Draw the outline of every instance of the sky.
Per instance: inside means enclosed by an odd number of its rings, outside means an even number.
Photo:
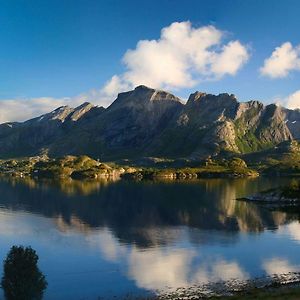
[[[300,108],[300,1],[296,0],[206,0],[150,0],[117,0],[0,0],[0,36],[1,40],[0,55],[0,122],[13,121],[21,121],[49,111],[61,105],[75,106],[87,101],[107,107],[116,97],[118,92],[129,90],[140,84],[144,84],[154,88],[165,89],[185,99],[196,90],[217,94],[226,92],[235,94],[240,101],[255,99],[266,103],[275,102],[291,108]]]

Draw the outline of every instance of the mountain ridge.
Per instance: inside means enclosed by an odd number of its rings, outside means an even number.
[[[62,106],[51,112],[23,122],[9,122],[0,124],[0,158],[30,156],[45,154],[54,157],[65,155],[78,155],[85,154],[106,160],[134,158],[148,156],[179,158],[202,159],[211,156],[250,153],[274,147],[282,142],[300,139],[300,110],[292,110],[274,104],[264,105],[261,101],[251,100],[247,102],[239,102],[233,94],[223,93],[216,95],[209,94],[197,91],[191,94],[186,103],[174,95],[165,91],[154,89],[144,86],[138,86],[133,90],[119,94],[116,100],[107,108],[99,107],[87,102],[77,107]]]

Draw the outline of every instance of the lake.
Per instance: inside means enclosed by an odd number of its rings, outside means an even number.
[[[144,295],[176,290],[176,288],[234,279],[246,279],[274,274],[281,274],[300,270],[300,234],[299,213],[289,213],[282,211],[271,211],[255,204],[235,200],[236,198],[288,183],[290,179],[270,178],[251,179],[201,179],[193,181],[168,181],[164,182],[144,181],[139,182],[125,181],[102,181],[84,182],[68,180],[56,182],[48,181],[35,181],[31,179],[0,179],[0,259],[3,260],[12,245],[31,245],[37,252],[40,258],[39,265],[49,283],[45,296],[46,300],[114,298],[128,295]]]

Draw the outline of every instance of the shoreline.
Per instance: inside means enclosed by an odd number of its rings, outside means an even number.
[[[267,168],[260,165],[247,165],[245,161],[237,157],[232,157],[225,159],[210,159],[199,161],[187,161],[174,164],[174,162],[169,163],[165,160],[155,160],[151,163],[142,164],[137,162],[127,160],[121,161],[101,162],[85,155],[77,156],[68,155],[60,158],[50,158],[47,156],[26,157],[21,159],[0,160],[0,176],[24,177],[39,178],[69,178],[82,180],[87,179],[92,180],[96,179],[120,177],[121,179],[132,180],[158,179],[169,180],[180,180],[178,179],[193,180],[199,178],[255,178],[259,176],[266,177],[300,177],[300,172],[296,172],[294,168],[279,169],[274,172],[269,172]]]
[[[186,300],[199,299],[213,299],[236,300],[247,299],[251,300],[258,299],[300,299],[300,272],[291,272],[284,274],[276,274],[269,276],[263,276],[245,280],[232,279],[225,281],[214,282],[201,285],[196,285],[188,287],[177,288],[173,291],[166,291],[160,290],[156,291],[157,295],[136,297],[133,295],[124,299],[155,300],[161,300],[182,299]]]

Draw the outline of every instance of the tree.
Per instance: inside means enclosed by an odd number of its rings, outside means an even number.
[[[5,296],[6,300],[41,300],[43,296],[44,291],[47,286],[47,282],[44,275],[39,269],[37,263],[39,258],[35,251],[30,247],[17,246],[13,246],[10,250],[4,262],[4,272],[1,283]]]

